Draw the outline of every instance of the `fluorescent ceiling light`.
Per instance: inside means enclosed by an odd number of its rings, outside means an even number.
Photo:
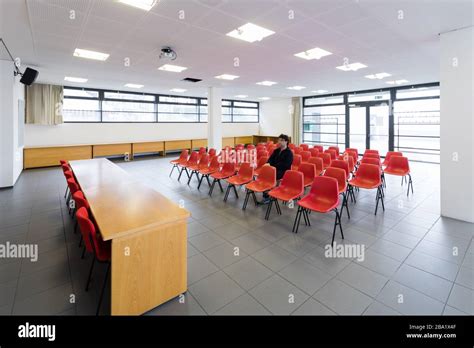
[[[125,87],[134,88],[141,88],[145,86],[140,84],[127,83],[126,85],[125,83]]]
[[[76,48],[73,55],[76,57],[104,61],[109,57],[109,54],[94,51]]]
[[[264,86],[271,86],[277,84],[277,82],[270,81],[264,80],[266,81],[257,82],[256,84]]]
[[[269,100],[272,98],[266,97],[257,98],[260,100],[265,100],[263,101],[268,100]]]
[[[383,72],[382,73],[378,73],[364,76],[369,79],[383,79],[383,78],[391,76],[391,74]]]
[[[297,57],[302,58],[307,60],[320,59],[325,56],[332,55],[332,53],[323,49],[317,47],[312,49],[295,54],[293,54]]]
[[[314,93],[321,94],[329,92],[327,90],[319,89],[320,90],[315,90],[311,92]]]
[[[386,81],[387,84],[394,85],[399,85],[404,83],[408,83],[410,81],[403,79],[398,80]]]
[[[166,64],[162,66],[157,69],[160,70],[172,72],[178,72],[178,73],[183,71],[187,69],[187,67],[178,66],[176,65]]]
[[[292,87],[287,87],[287,89],[292,90],[301,90],[307,88],[303,86],[290,86]]]
[[[224,74],[216,76],[215,77],[215,78],[227,80],[233,80],[238,78],[239,76],[228,74]]]
[[[121,3],[138,8],[146,11],[150,11],[153,6],[159,1],[157,0],[118,0],[119,3]]]
[[[188,91],[185,89],[178,88],[174,88],[169,91],[174,92],[180,93]]]
[[[88,81],[89,80],[85,78],[73,77],[69,77],[67,76],[63,79],[66,81],[77,83],[84,83]]]
[[[336,67],[337,69],[345,71],[356,71],[363,68],[366,68],[367,66],[359,62],[355,62],[357,63],[347,64]]]
[[[226,34],[226,35],[231,37],[249,42],[261,41],[264,38],[273,34],[275,32],[267,29],[251,23],[248,23],[244,25]]]
[[[247,95],[235,95],[236,98],[246,98],[249,96]]]

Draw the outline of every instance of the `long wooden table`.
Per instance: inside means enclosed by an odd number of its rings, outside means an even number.
[[[93,217],[104,240],[112,240],[111,281],[111,315],[134,315],[141,314],[187,291],[187,219],[191,214],[148,186],[141,184],[139,180],[108,160],[102,158],[98,159],[71,161],[70,166],[90,206]]]

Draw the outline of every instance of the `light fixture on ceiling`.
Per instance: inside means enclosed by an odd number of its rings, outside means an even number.
[[[228,74],[223,74],[221,75],[215,76],[215,78],[220,79],[229,80],[233,80],[239,78],[239,76]]]
[[[265,101],[267,100],[270,100],[272,98],[268,97],[261,97],[257,99]]]
[[[379,73],[367,75],[365,77],[369,79],[383,79],[383,78],[391,76],[391,74],[383,72],[381,73]]]
[[[235,98],[243,98],[241,99],[246,98],[249,96],[247,95],[235,95]]]
[[[338,69],[344,71],[356,71],[360,69],[368,67],[366,65],[359,62],[355,62],[357,63],[346,64],[336,67]]]
[[[187,69],[187,67],[185,67],[174,65],[168,64],[164,64],[164,65],[158,68],[158,70],[166,71],[171,72],[175,72],[179,73]]]
[[[137,8],[147,11],[149,11],[160,1],[158,0],[118,0],[119,3],[121,3]]]
[[[307,88],[303,86],[290,86],[292,87],[287,87],[287,89],[292,90],[301,90]]]
[[[87,78],[73,77],[66,76],[64,79],[66,81],[76,83],[85,83],[89,80]]]
[[[126,87],[131,88],[135,88],[137,89],[142,88],[145,86],[141,84],[139,84],[128,83],[124,85]]]
[[[270,30],[251,23],[248,23],[226,34],[228,36],[245,41],[250,42],[260,41],[264,38],[270,36],[276,32]]]
[[[295,54],[293,54],[297,57],[302,58],[308,60],[318,59],[318,60],[325,56],[332,55],[332,53],[323,49],[322,49],[318,47],[312,49]]]
[[[178,88],[174,88],[169,90],[172,92],[181,93],[188,91],[186,89]]]
[[[317,89],[319,90],[310,91],[313,93],[321,94],[329,92],[327,90],[321,89]]]
[[[396,80],[386,81],[387,84],[392,85],[399,85],[404,83],[408,83],[410,81],[403,79],[398,79],[400,80]]]
[[[93,51],[84,49],[76,48],[73,54],[76,57],[90,59],[104,61],[108,59],[109,55],[109,54]]]
[[[264,80],[266,81],[257,82],[256,84],[258,85],[267,86],[271,86],[277,84],[277,82],[270,81]]]

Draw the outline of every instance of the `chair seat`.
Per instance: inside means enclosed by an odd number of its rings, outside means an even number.
[[[182,164],[186,162],[186,161],[178,159],[176,159],[169,162],[172,164]]]
[[[187,166],[188,169],[192,170],[196,170],[196,171],[200,169],[198,164],[193,165]]]
[[[323,213],[329,212],[337,207],[339,203],[339,198],[335,201],[330,201],[326,199],[320,198],[316,198],[312,195],[307,195],[309,196],[306,196],[297,203],[304,208],[314,211],[318,212]]]
[[[314,180],[315,179],[308,178],[304,178],[304,185],[305,187],[310,186],[311,186]]]
[[[212,174],[218,171],[218,169],[210,168],[204,168],[200,170],[199,169],[199,173],[203,175],[207,175]]]
[[[266,182],[262,182],[254,181],[246,185],[246,188],[252,191],[257,192],[264,192],[270,190],[274,187],[273,185]]]
[[[248,183],[253,180],[252,179],[252,178],[245,177],[233,176],[234,177],[230,177],[227,181],[229,184],[238,185],[243,185]]]
[[[376,188],[380,185],[380,181],[376,181],[361,179],[357,177],[356,177],[349,182],[350,185],[361,188],[368,189],[372,189]]]
[[[228,173],[216,172],[211,174],[211,177],[215,179],[226,179],[232,176],[235,173]]]
[[[292,165],[291,168],[291,170],[298,171],[298,166]]]
[[[301,196],[302,192],[301,192],[291,189],[284,187],[278,187],[273,190],[269,192],[269,195],[274,198],[284,201],[287,201],[295,199]]]
[[[392,169],[386,168],[384,171],[384,173],[392,175],[400,176],[404,176],[409,174],[409,171],[404,169]]]

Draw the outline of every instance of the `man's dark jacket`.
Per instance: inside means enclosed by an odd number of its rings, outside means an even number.
[[[270,165],[276,168],[277,172],[277,180],[280,180],[283,176],[286,170],[290,170],[292,164],[293,158],[293,154],[291,150],[287,147],[284,151],[279,148],[275,149],[268,161]]]

